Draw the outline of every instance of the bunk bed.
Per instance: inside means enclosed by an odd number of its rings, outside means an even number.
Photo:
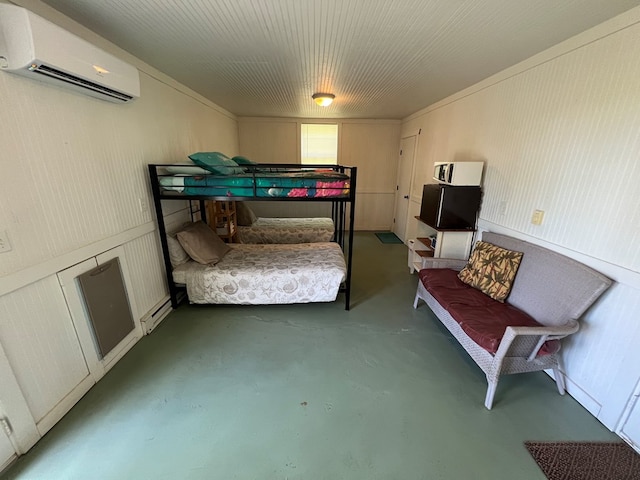
[[[198,276],[207,275],[205,282],[224,281],[224,273],[233,270],[235,275],[241,272],[253,280],[261,276],[260,269],[272,276],[264,282],[273,280],[273,269],[266,264],[271,257],[275,263],[287,258],[287,264],[295,264],[295,258],[301,257],[300,264],[313,265],[315,269],[303,275],[303,280],[290,276],[291,284],[281,275],[282,291],[286,292],[293,283],[297,285],[318,278],[318,271],[324,276],[326,269],[340,270],[334,251],[339,251],[344,271],[336,293],[345,293],[345,310],[350,308],[355,200],[357,168],[337,165],[263,164],[242,165],[242,168],[227,167],[211,172],[205,172],[192,165],[174,164],[149,164],[148,166],[167,279],[172,306],[176,309],[187,293],[192,303],[236,303],[245,304],[268,303],[294,303],[320,301],[330,301],[331,293],[314,294],[296,293],[297,297],[265,295],[257,299],[246,293],[220,299],[213,291],[234,290],[239,282],[208,286],[209,293],[202,295],[202,288],[197,287]],[[168,200],[196,201],[199,205],[198,212],[201,220],[206,223],[205,201],[295,201],[330,202],[335,231],[334,242],[323,242],[311,244],[255,245],[236,244],[231,246],[229,258],[213,266],[196,265],[192,262],[174,269],[171,260],[169,244],[171,240],[166,228],[162,202]],[[249,273],[242,268],[243,261],[258,253],[263,256],[262,267]],[[336,281],[324,279],[318,284],[323,291]],[[243,281],[244,288],[252,288],[249,282]],[[248,263],[255,267],[257,263],[249,261]],[[291,268],[291,272],[299,273],[297,269]],[[239,261],[229,266],[234,259]]]
[[[237,236],[239,243],[252,244],[287,244],[329,242],[335,238],[335,224],[332,218],[326,217],[258,217],[245,202],[236,202]]]

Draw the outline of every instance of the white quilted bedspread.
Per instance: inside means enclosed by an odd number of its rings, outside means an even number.
[[[261,217],[250,226],[238,226],[238,236],[241,243],[254,244],[268,244],[273,243],[288,244],[314,242],[328,242],[332,240],[334,233],[334,223],[331,218],[319,217],[315,218],[311,217],[307,218],[273,218]]]
[[[343,253],[338,244],[331,242],[320,243],[251,245],[247,244],[231,244],[232,250],[224,256],[222,260],[215,265],[209,266],[190,261],[173,270],[174,282],[186,284],[190,303],[209,304],[284,304],[335,301],[340,285],[346,275],[346,267]]]

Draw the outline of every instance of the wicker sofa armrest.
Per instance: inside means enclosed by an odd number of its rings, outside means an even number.
[[[517,339],[523,337],[533,337],[531,344],[534,345],[529,354],[527,360],[531,361],[536,358],[540,349],[546,341],[560,339],[579,331],[579,326],[578,322],[574,320],[570,320],[565,325],[559,326],[549,326],[519,327],[514,327],[510,326],[506,328],[505,333],[502,339],[495,356],[498,360],[509,355],[509,352]]]
[[[456,259],[446,258],[422,258],[422,268],[448,268],[459,271],[467,264],[467,260]]]

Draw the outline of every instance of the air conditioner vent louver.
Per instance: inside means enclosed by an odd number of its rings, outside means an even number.
[[[107,87],[82,79],[45,65],[39,65],[34,68],[30,68],[32,72],[55,78],[59,80],[71,83],[75,85],[83,87],[123,101],[128,101],[133,99],[133,97],[116,91]]]

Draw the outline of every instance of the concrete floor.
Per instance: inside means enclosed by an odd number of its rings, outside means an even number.
[[[342,295],[332,304],[245,307],[225,306],[180,306],[149,336],[141,340],[28,454],[20,458],[1,479],[306,479],[453,479],[545,480],[523,445],[524,440],[619,440],[569,396],[559,396],[552,380],[543,373],[504,377],[499,386],[492,412],[483,407],[486,384],[483,375],[423,304],[417,311],[411,308],[418,276],[408,274],[405,245],[381,244],[372,233],[358,233],[355,243],[352,311],[345,312]]]

